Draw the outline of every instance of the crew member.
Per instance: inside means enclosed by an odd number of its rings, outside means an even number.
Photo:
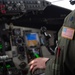
[[[75,75],[75,10],[71,12],[64,20],[64,22],[60,30],[59,29],[58,38],[58,47],[55,57],[54,55],[51,59],[47,58],[39,58],[35,59],[29,63],[30,67],[30,70],[34,71],[36,68],[40,68],[43,69],[44,67],[45,71],[45,75]]]

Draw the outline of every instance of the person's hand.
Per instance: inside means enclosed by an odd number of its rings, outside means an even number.
[[[40,69],[45,69],[46,65],[45,66],[46,61],[50,58],[37,58],[33,60],[29,63],[30,69],[30,71],[34,72],[35,70],[39,68]]]

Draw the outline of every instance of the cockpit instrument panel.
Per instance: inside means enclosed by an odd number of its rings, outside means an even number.
[[[39,30],[40,29],[30,28],[26,27],[16,26],[11,23],[10,25],[6,24],[5,23],[5,28],[3,28],[3,29],[0,36],[0,74],[2,75],[6,75],[4,74],[9,75],[27,75],[29,71],[28,72],[29,68],[28,63],[32,60],[36,58],[43,57],[44,55],[43,53],[44,51],[45,55],[47,51],[47,55],[48,55],[48,54],[47,50],[46,49],[42,49],[41,41],[42,40],[40,39],[45,40],[41,38],[42,36],[40,35],[42,35]],[[32,75],[42,75],[40,74],[44,75],[44,70],[38,69],[32,74],[31,72],[29,73]],[[45,51],[46,51],[45,53],[44,50]]]
[[[50,3],[44,0],[0,0],[0,13],[4,15],[14,15],[22,13],[27,13],[29,11],[37,11],[35,10],[39,11],[40,10],[44,10],[46,7],[50,5]]]

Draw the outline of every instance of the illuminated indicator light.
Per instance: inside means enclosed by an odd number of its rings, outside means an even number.
[[[0,49],[4,48],[3,47],[1,43],[0,45]]]
[[[10,65],[6,65],[7,69],[8,68],[12,67]]]
[[[33,54],[37,57],[35,58],[39,58],[39,55],[35,53]]]

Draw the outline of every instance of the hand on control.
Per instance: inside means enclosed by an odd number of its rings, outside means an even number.
[[[32,70],[32,74],[36,69],[45,69],[46,65],[45,66],[46,61],[50,58],[37,58],[33,60],[29,63],[30,69],[31,72]]]

